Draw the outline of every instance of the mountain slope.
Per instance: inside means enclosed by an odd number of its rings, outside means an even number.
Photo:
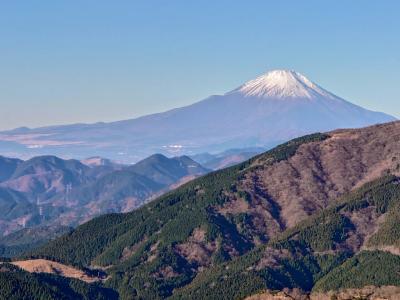
[[[111,290],[103,288],[95,284],[87,284],[75,279],[69,279],[54,275],[29,273],[9,264],[0,264],[0,299],[30,299],[34,300],[49,299],[59,300],[62,299],[96,299],[100,300],[109,299],[118,299],[118,295]]]
[[[24,128],[1,133],[0,140],[15,143],[15,153],[22,155],[37,155],[41,153],[51,153],[62,156],[67,153],[78,158],[97,155],[131,163],[155,153],[192,154],[207,152],[220,152],[232,148],[254,147],[256,146],[269,148],[289,139],[313,132],[345,128],[361,127],[395,120],[394,117],[381,113],[369,111],[344,100],[323,89],[302,75],[293,71],[278,70],[269,72],[244,84],[238,88],[223,95],[212,96],[191,105],[162,113],[150,115],[130,120],[109,123],[79,124],[31,129]]]
[[[13,232],[5,236],[0,237],[0,257],[12,257],[20,255],[24,252],[31,249],[36,248],[44,244],[48,241],[60,236],[70,231],[73,228],[67,227],[57,226],[55,227],[45,227],[25,228],[15,232]]]
[[[176,298],[184,298],[189,296],[198,299],[225,299],[240,298],[266,289],[277,290],[298,288],[304,291],[325,292],[332,290],[337,291],[342,288],[361,288],[372,285],[381,286],[400,286],[400,277],[395,266],[400,262],[400,257],[396,254],[377,250],[376,245],[373,238],[379,235],[374,231],[381,227],[380,221],[387,222],[387,215],[398,211],[400,191],[399,178],[394,176],[387,176],[370,183],[343,197],[336,204],[291,228],[270,242],[231,262],[212,268],[199,276],[189,285],[175,294]],[[386,241],[380,245],[390,246],[394,244]],[[385,234],[383,238],[388,238],[392,235]]]
[[[152,198],[189,180],[209,171],[186,156],[169,158],[162,155],[153,155],[132,166],[112,165],[85,165],[76,160],[64,160],[54,156],[45,156],[35,157],[26,161],[17,161],[8,168],[0,169],[0,176],[7,179],[0,183],[0,225],[1,233],[5,235],[19,229],[40,226],[75,226],[94,217],[103,213],[118,212],[126,212],[136,208]],[[0,162],[12,161],[1,157]]]
[[[0,182],[1,182],[10,178],[15,171],[17,167],[21,162],[22,164],[22,160],[4,157],[2,156],[0,156],[0,171],[1,169],[0,176]]]
[[[0,187],[0,214],[1,218],[8,219],[12,219],[18,217],[22,213],[30,209],[30,203],[22,193],[13,190]]]
[[[85,213],[81,217],[87,220],[96,215],[108,212],[126,212],[138,207],[151,198],[156,195],[166,191],[186,178],[192,179],[209,171],[186,156],[178,157],[168,158],[160,154],[155,154],[141,161],[134,165],[106,174],[90,184],[71,190],[69,197],[70,201],[78,201],[79,205],[85,207]],[[58,197],[51,199],[56,202],[62,200]],[[60,195],[61,199],[65,195]]]
[[[239,149],[229,149],[220,153],[214,154],[206,153],[202,153],[195,155],[191,156],[191,158],[198,162],[203,166],[209,169],[217,170],[238,164],[255,156],[258,154],[265,152],[266,149],[262,148],[241,148]]]
[[[155,154],[143,160],[128,168],[128,170],[133,172],[147,177],[155,181],[166,185],[170,185],[176,182],[180,179],[186,176],[204,174],[209,171],[196,162],[190,158],[186,156],[168,158],[160,154]]]
[[[27,194],[34,198],[44,201],[48,199],[57,193],[66,191],[67,186],[73,187],[87,183],[91,180],[87,174],[90,168],[75,160],[64,160],[54,156],[39,156],[22,162],[17,166],[12,175],[6,182],[1,183],[2,186]]]
[[[395,244],[389,239],[397,229],[397,202],[400,192],[397,177],[400,173],[400,121],[361,129],[344,130],[306,136],[291,141],[239,165],[209,174],[193,181],[128,214],[114,214],[102,216],[79,227],[71,233],[51,242],[29,256],[45,258],[80,267],[103,267],[111,276],[108,285],[119,290],[121,298],[128,299],[130,294],[143,298],[161,298],[173,295],[184,298],[190,295],[198,299],[224,294],[227,299],[243,297],[267,288],[297,287],[309,291],[315,283],[344,261],[366,247],[376,250]],[[250,271],[256,262],[261,263],[260,270]],[[375,230],[386,233],[373,236]]]

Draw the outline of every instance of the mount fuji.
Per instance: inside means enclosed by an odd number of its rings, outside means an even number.
[[[379,112],[374,112],[353,104],[327,91],[298,72],[286,70],[274,70],[247,82],[235,89],[222,95],[214,95],[191,105],[161,113],[149,115],[129,120],[108,123],[78,124],[37,128],[36,129],[20,128],[0,133],[1,154],[11,156],[26,157],[44,154],[50,154],[66,157],[83,158],[96,155],[113,159],[123,162],[134,162],[153,153],[163,153],[169,155],[193,154],[205,152],[219,152],[232,148],[264,147],[268,148],[292,138],[313,132],[330,130],[340,128],[355,128],[396,120],[392,116]]]

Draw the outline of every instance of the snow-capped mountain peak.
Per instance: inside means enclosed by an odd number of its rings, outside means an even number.
[[[222,152],[230,148],[259,147],[269,148],[292,138],[314,132],[322,132],[340,128],[356,128],[396,120],[392,116],[364,109],[332,94],[295,71],[277,70],[268,73],[246,83],[224,95],[215,95],[193,104],[165,112],[122,121],[89,125],[75,124],[64,126],[55,126],[33,129],[22,129],[14,131],[0,132],[0,140],[5,146],[0,148],[0,154],[15,153],[22,157],[44,155],[50,153],[61,156],[87,157],[91,153],[126,163],[131,163],[155,153],[163,153],[169,155]],[[71,137],[80,143],[70,143]],[[42,145],[34,148],[30,145]],[[64,142],[63,147],[57,146]],[[49,137],[44,141],[43,136]]]
[[[305,98],[310,99],[323,96],[330,98],[334,96],[311,81],[303,75],[297,72],[290,70],[275,70],[267,73],[247,82],[232,92],[238,92],[247,97],[270,98]]]

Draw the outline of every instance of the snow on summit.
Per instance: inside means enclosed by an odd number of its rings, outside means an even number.
[[[335,98],[335,96],[320,87],[301,74],[291,70],[275,70],[267,73],[247,82],[232,92],[238,92],[247,97],[272,98],[306,98],[311,99],[321,97]]]
[[[233,148],[262,147],[269,148],[293,138],[314,132],[324,132],[339,128],[356,128],[396,120],[392,116],[377,112],[370,111],[338,97],[317,85],[298,72],[285,70],[274,70],[245,83],[234,90],[223,95],[213,95],[193,104],[164,112],[116,122],[88,125],[77,124],[4,132],[0,132],[0,142],[11,145],[7,153],[16,153],[21,157],[43,155],[51,152],[57,155],[64,156],[66,152],[79,158],[84,158],[94,154],[130,164],[156,153],[163,153],[169,155],[182,155],[208,152],[213,153],[222,152]],[[43,147],[27,147],[23,142],[29,140],[29,145],[43,145]],[[62,147],[57,146],[61,141],[70,141]],[[51,140],[43,140],[43,136],[52,136]]]

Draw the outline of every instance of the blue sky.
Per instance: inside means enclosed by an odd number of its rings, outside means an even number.
[[[54,124],[119,120],[190,104],[213,94],[224,93],[268,70],[277,68],[294,69],[339,96],[370,109],[383,111],[400,117],[400,1],[193,1],[187,0],[147,1],[52,1],[0,1],[0,129],[28,126],[32,127]]]

